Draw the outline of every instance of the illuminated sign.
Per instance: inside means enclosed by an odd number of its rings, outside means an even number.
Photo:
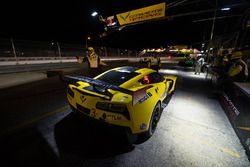
[[[165,15],[165,10],[166,2],[162,3],[146,7],[140,9],[134,10],[127,12],[119,14],[116,15],[119,23],[120,25],[124,25],[133,23],[142,21],[149,20],[157,18],[164,17]]]

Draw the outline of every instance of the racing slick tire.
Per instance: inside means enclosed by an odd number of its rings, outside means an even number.
[[[158,122],[160,119],[162,111],[161,108],[161,104],[159,101],[155,106],[153,111],[152,114],[150,122],[149,128],[146,134],[146,136],[151,137],[154,133],[156,129]]]
[[[147,132],[142,134],[139,134],[137,139],[136,144],[139,144],[144,142],[150,138],[154,133],[157,127],[157,125],[160,119],[162,113],[161,104],[159,101],[155,106],[153,111],[152,114],[150,122],[149,128]]]

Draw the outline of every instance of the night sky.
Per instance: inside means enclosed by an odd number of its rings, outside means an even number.
[[[0,31],[0,37],[5,38],[13,37],[19,39],[50,41],[58,41],[72,43],[84,43],[87,35],[92,37],[91,43],[94,45],[114,47],[127,48],[157,47],[176,44],[182,44],[193,45],[209,39],[211,31],[212,22],[211,18],[215,15],[213,11],[187,16],[175,17],[171,19],[145,23],[124,28],[122,31],[114,31],[107,36],[102,38],[98,36],[105,31],[102,24],[95,18],[91,17],[92,11],[97,11],[104,17],[152,5],[163,2],[162,0],[135,0],[131,1],[125,0],[89,0],[85,1],[77,0],[72,1],[52,0],[35,0],[31,1],[23,0],[1,0],[1,5],[0,18],[1,22]],[[218,9],[222,7],[231,7],[230,11],[218,11],[216,16],[225,18],[216,20],[214,35],[230,34],[238,29],[240,24],[240,17],[249,6],[249,0],[218,0]],[[174,7],[166,9],[166,15],[171,16],[197,11],[215,9],[215,1],[199,0],[186,0],[185,2]],[[167,0],[166,3],[171,4],[184,0]],[[199,21],[203,19],[209,19],[205,21]]]

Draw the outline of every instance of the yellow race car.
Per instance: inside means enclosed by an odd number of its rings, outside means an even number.
[[[67,97],[69,104],[74,112],[77,112],[98,121],[107,123],[107,124],[121,127],[127,130],[129,134],[148,138],[152,136],[155,131],[162,112],[163,111],[164,101],[175,89],[176,81],[176,76],[164,76],[149,68],[125,67],[120,67],[109,70],[99,75],[92,79],[92,78],[81,76],[64,76],[64,80],[69,83],[67,90]]]

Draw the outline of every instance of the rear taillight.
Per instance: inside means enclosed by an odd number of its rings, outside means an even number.
[[[128,112],[127,108],[125,104],[114,103],[102,102],[97,102],[96,104],[96,108],[102,110],[111,112],[115,113],[119,113],[123,115],[129,120],[130,120],[130,116]]]
[[[113,103],[101,102],[97,102],[96,107],[98,109],[109,111],[114,112],[124,112],[126,109],[126,105],[122,104]]]

